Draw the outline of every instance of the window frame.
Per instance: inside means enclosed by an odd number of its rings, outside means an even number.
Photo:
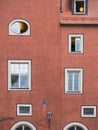
[[[21,19],[16,19],[12,21],[11,21],[8,26],[9,33],[10,37],[11,35],[14,36],[30,36],[30,26],[29,22],[25,21],[27,20]],[[27,31],[26,31],[23,33],[16,33],[12,31],[11,26],[15,23],[17,22],[21,22],[25,23],[28,27]]]
[[[87,7],[88,0],[72,0],[72,13],[75,15],[83,15],[87,14],[88,6]],[[82,12],[76,12],[76,1],[84,1],[84,11]]]
[[[96,117],[96,106],[81,106],[81,117]],[[94,110],[94,114],[93,115],[89,114],[91,115],[85,114],[84,113],[84,108],[93,108]]]
[[[83,34],[69,34],[68,37],[68,52],[71,54],[75,53],[73,54],[77,53],[75,54],[83,53],[83,47],[84,41],[83,43],[84,39],[83,41],[84,37]],[[80,51],[71,51],[71,43],[72,45],[71,40],[73,38],[80,38]],[[75,44],[76,44],[76,43],[75,42]]]
[[[31,60],[8,60],[8,90],[31,90]],[[28,64],[28,86],[26,87],[19,87],[15,88],[17,87],[12,87],[11,84],[11,65],[10,67],[11,63],[19,64],[23,64],[21,63],[26,64],[24,63]]]
[[[17,104],[17,116],[32,116],[32,105],[30,104]],[[30,109],[30,113],[20,113],[20,107],[29,107]]]
[[[70,94],[82,94],[83,92],[83,69],[81,68],[65,68],[65,87],[64,85],[65,89],[65,93]],[[79,91],[72,91],[74,90],[70,91],[68,89],[68,72],[74,72],[72,73],[77,72],[79,73],[79,87],[78,85],[79,89],[78,87]]]

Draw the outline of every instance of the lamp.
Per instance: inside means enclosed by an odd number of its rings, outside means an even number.
[[[47,115],[48,122],[49,124],[49,129],[50,127],[50,123],[52,116],[52,112],[48,112]]]

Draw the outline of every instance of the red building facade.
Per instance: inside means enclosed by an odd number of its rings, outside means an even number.
[[[0,129],[7,130],[41,130],[45,129],[58,130],[90,130],[98,128],[97,109],[98,102],[97,101],[98,96],[97,91],[97,79],[98,75],[97,70],[97,64],[98,46],[97,48],[98,18],[97,8],[98,2],[91,0],[62,0],[44,1],[46,0],[38,1],[28,1],[18,0],[14,1],[10,0],[6,0],[6,4],[3,0],[1,0],[0,5],[1,28],[0,55],[0,66],[1,70],[0,81],[1,85],[0,90],[1,94],[0,95]]]

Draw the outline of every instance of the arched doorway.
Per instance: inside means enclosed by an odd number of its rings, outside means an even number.
[[[35,126],[32,124],[26,121],[20,121],[22,122],[18,122],[12,126],[11,130],[36,130]]]
[[[88,130],[88,128],[84,125],[80,123],[76,122],[73,122],[68,124],[62,129],[65,130]]]

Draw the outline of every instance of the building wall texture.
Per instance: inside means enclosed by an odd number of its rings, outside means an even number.
[[[81,117],[81,106],[96,106],[97,110],[98,102],[97,103],[98,96],[97,89],[98,79],[98,72],[97,66],[98,62],[97,58],[98,54],[97,36],[98,32],[98,16],[97,9],[98,1],[88,0],[88,15],[73,15],[71,9],[71,0],[61,0],[63,1],[55,0],[38,0],[40,1],[34,0],[5,0],[7,1],[1,0],[0,3],[0,24],[1,22],[0,31],[0,73],[0,123],[0,129],[7,130],[16,130],[14,127],[16,123],[21,122],[27,122],[31,124],[38,130],[48,129],[55,130],[70,130],[66,126],[71,123],[74,122],[82,124],[86,128],[82,127],[83,130],[89,130],[98,129],[98,120],[97,116],[98,114],[96,109],[96,117],[92,118],[86,117],[88,118]],[[31,90],[8,90],[8,60],[31,60]],[[65,78],[64,69],[67,68],[83,68],[83,90],[82,94],[66,94],[64,86],[65,86]],[[22,19],[27,21],[30,25],[30,36],[18,35],[9,35],[9,24],[16,19]],[[83,34],[83,53],[79,54],[68,54],[68,38],[69,34]],[[17,104],[32,104],[32,116],[17,116]],[[50,123],[47,117],[47,113],[52,111],[52,117]],[[7,120],[8,117],[13,117],[14,120],[9,119]],[[62,6],[62,12],[60,12],[60,6]],[[46,103],[42,103],[45,99]],[[6,120],[3,119],[7,116]],[[25,128],[21,130],[26,130]],[[30,127],[33,130],[35,129]]]

